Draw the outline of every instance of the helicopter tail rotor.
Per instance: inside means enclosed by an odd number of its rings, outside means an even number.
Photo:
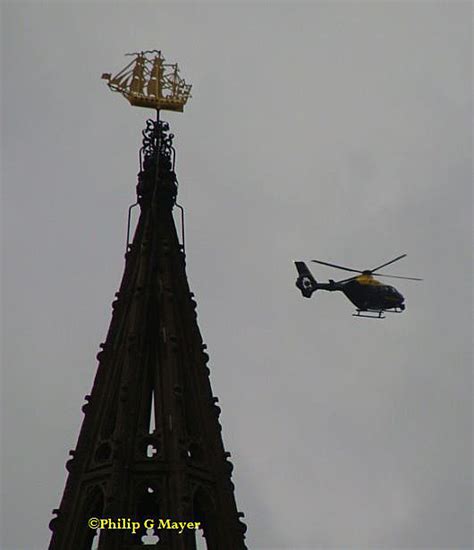
[[[295,284],[300,290],[305,298],[310,298],[311,296],[318,288],[317,282],[308,268],[304,262],[294,261],[295,265],[298,272],[298,277]]]

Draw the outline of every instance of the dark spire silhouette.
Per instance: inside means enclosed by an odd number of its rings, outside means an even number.
[[[144,135],[137,189],[137,201],[141,212],[132,243],[127,248],[124,275],[113,305],[113,315],[106,339],[98,355],[99,364],[92,390],[83,408],[85,414],[77,445],[66,465],[69,473],[61,504],[49,526],[53,532],[49,550],[134,549],[146,545],[160,549],[181,550],[195,549],[199,530],[184,529],[182,533],[159,523],[159,519],[172,522],[199,522],[208,550],[244,550],[245,527],[236,506],[231,478],[232,466],[223,445],[219,420],[220,411],[210,385],[208,359],[196,319],[196,303],[189,288],[185,270],[185,253],[174,223],[173,212],[177,194],[173,140],[166,122],[148,120]],[[108,519],[111,523],[98,530],[88,525],[91,518]],[[144,523],[146,519],[155,520],[153,527]],[[138,523],[139,527],[133,529],[128,520]]]

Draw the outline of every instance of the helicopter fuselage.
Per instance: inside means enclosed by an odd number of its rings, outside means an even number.
[[[360,277],[346,282],[322,284],[316,283],[317,288],[332,291],[337,290],[342,291],[347,298],[361,311],[372,310],[385,310],[398,309],[405,310],[404,297],[392,286],[383,284],[369,276],[361,275]]]

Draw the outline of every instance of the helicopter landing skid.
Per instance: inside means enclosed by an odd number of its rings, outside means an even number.
[[[357,309],[353,316],[357,317],[361,317],[379,319],[385,319],[384,313],[402,313],[404,309],[396,308],[391,309],[387,309],[379,310],[369,309],[365,310]]]
[[[357,312],[352,314],[352,316],[357,317],[361,317],[375,319],[385,319],[385,316],[383,316],[384,310],[374,310],[376,311],[370,310],[359,310],[359,309],[355,311]]]

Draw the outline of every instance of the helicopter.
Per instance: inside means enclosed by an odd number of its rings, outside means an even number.
[[[342,280],[336,281],[330,279],[328,283],[318,283],[305,263],[301,261],[294,261],[298,274],[296,284],[305,298],[310,298],[315,290],[341,291],[356,307],[356,311],[352,316],[383,319],[386,312],[400,313],[405,310],[404,297],[399,291],[392,286],[379,282],[374,276],[421,281],[422,279],[418,278],[381,274],[376,271],[404,258],[407,254],[403,254],[372,269],[359,270],[318,260],[310,260],[319,264],[359,274]]]

